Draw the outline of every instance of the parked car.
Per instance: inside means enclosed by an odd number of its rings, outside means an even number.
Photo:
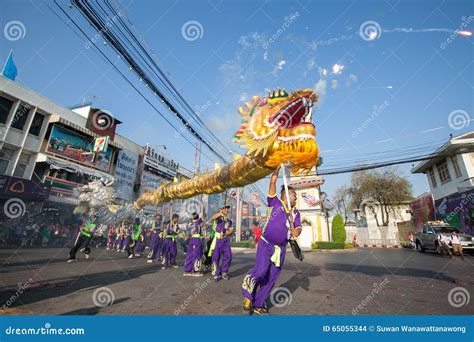
[[[429,222],[424,226],[422,231],[415,234],[415,242],[416,248],[419,252],[423,253],[426,251],[432,251],[442,255],[443,251],[439,244],[438,237],[439,234],[445,235],[449,238],[453,230],[457,232],[462,247],[464,251],[468,251],[470,252],[474,251],[474,246],[473,237],[468,234],[460,233],[458,229],[443,222]],[[453,248],[450,245],[449,248]]]

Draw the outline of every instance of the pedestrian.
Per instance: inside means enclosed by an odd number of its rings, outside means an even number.
[[[192,222],[189,224],[191,233],[191,237],[189,241],[185,263],[184,268],[184,276],[203,276],[203,273],[201,272],[202,250],[202,239],[203,237],[202,232],[203,226],[203,222],[198,213],[194,212],[192,215]]]
[[[439,233],[437,237],[439,247],[441,252],[449,255],[452,260],[453,258],[453,256],[450,250],[449,244],[450,242],[450,238],[442,233]]]
[[[277,196],[276,191],[276,182],[278,178],[280,167],[276,168],[271,177],[267,202],[270,209],[267,219],[267,223],[264,228],[257,248],[255,266],[244,278],[242,286],[242,295],[245,297],[243,307],[244,311],[250,314],[265,315],[269,314],[266,304],[267,297],[269,296],[281,272],[286,253],[286,244],[291,236],[298,237],[301,233],[301,226],[300,213],[295,207],[297,198],[295,190],[290,187],[288,189],[288,193],[290,208],[287,207],[288,200],[284,188],[281,189],[280,200]]]
[[[163,235],[162,232],[162,228],[158,225],[157,227],[156,225],[156,221],[153,221],[152,233],[150,243],[150,251],[147,257],[147,262],[150,263],[155,262],[159,260],[161,256],[162,239]]]
[[[212,255],[212,273],[215,282],[221,279],[228,280],[229,276],[228,274],[232,259],[232,254],[231,250],[230,237],[233,235],[234,231],[232,227],[232,221],[227,217],[230,206],[224,205],[219,211],[210,218],[213,222],[214,236],[208,255]]]
[[[163,248],[162,252],[164,257],[162,269],[166,269],[167,266],[170,265],[174,268],[179,268],[176,264],[177,249],[176,240],[175,242],[176,237],[179,232],[179,227],[177,223],[180,216],[176,213],[172,215],[172,221],[166,224],[163,234],[164,241],[163,242]]]
[[[93,234],[93,230],[96,226],[94,220],[93,209],[90,208],[89,217],[85,218],[82,226],[78,234],[74,245],[70,251],[69,258],[68,262],[76,261],[76,255],[79,250],[83,251],[87,260],[90,256],[91,249],[90,249],[89,245],[92,239]]]
[[[460,242],[459,236],[457,235],[457,231],[453,229],[452,233],[451,234],[451,243],[453,251],[453,258],[454,260],[454,255],[455,253],[459,253],[461,257],[462,260],[464,260],[463,250],[461,245]]]

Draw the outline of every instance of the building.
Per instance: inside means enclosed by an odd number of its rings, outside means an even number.
[[[452,138],[433,153],[433,158],[422,162],[417,165],[412,169],[412,173],[421,173],[426,174],[430,188],[435,204],[435,213],[436,219],[445,221],[453,225],[462,231],[470,234],[474,234],[474,130],[465,134]]]
[[[288,185],[294,188],[297,194],[297,207],[300,211],[302,228],[302,233],[298,238],[298,242],[301,247],[310,248],[312,243],[318,241],[330,241],[329,216],[327,208],[324,207],[324,197],[321,192],[320,185],[324,184],[324,179],[320,176],[313,176],[291,176],[289,180]]]

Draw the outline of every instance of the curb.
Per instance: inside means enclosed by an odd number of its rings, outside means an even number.
[[[381,245],[375,244],[367,245],[369,244],[366,244],[362,245],[358,245],[359,248],[402,248],[402,246],[398,245]]]

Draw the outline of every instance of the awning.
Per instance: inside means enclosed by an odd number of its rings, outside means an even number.
[[[97,178],[103,178],[108,181],[113,181],[114,177],[108,174],[80,164],[64,160],[59,159],[49,156],[40,153],[37,162],[45,162],[49,164],[52,169],[60,170],[64,170],[71,173],[84,174]]]

